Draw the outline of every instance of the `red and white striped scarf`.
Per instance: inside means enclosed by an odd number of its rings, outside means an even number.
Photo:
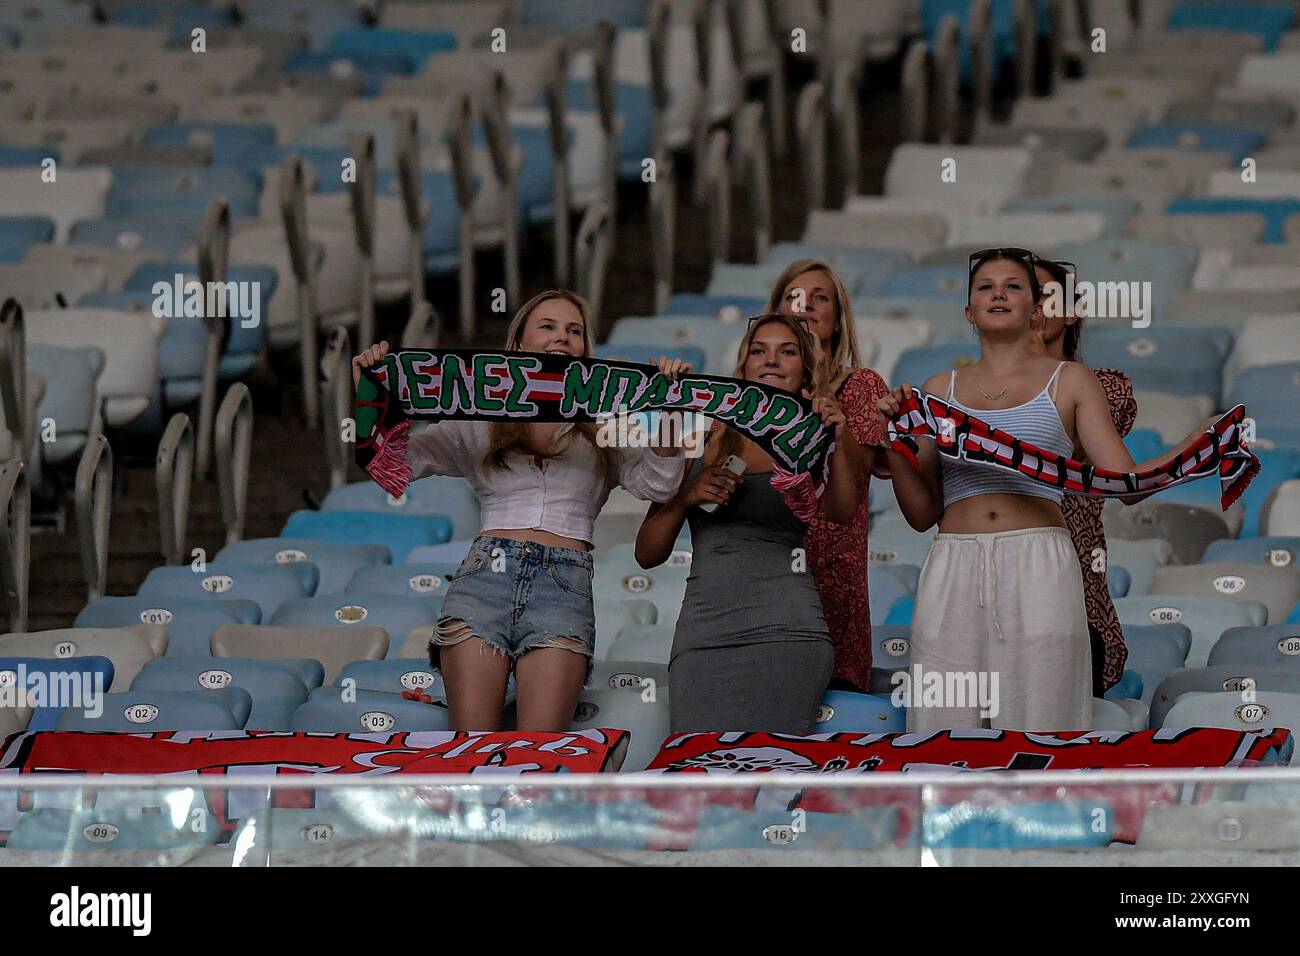
[[[1196,479],[1217,475],[1221,484],[1221,507],[1225,510],[1243,493],[1260,468],[1260,462],[1242,440],[1242,428],[1246,415],[1245,405],[1239,405],[1222,415],[1189,445],[1162,465],[1138,472],[1111,471],[1040,448],[991,425],[944,400],[914,387],[897,415],[887,421],[888,444],[915,465],[919,438],[933,438],[941,455],[1003,469],[1070,493],[1112,497],[1151,493]]]

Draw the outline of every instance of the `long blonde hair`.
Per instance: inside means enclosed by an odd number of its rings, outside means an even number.
[[[769,324],[781,324],[792,330],[803,364],[803,376],[799,388],[815,394],[822,384],[818,370],[816,344],[814,338],[799,322],[796,317],[780,312],[765,313],[762,319],[751,322],[740,344],[735,367],[732,378],[744,379],[749,350],[758,330]],[[730,455],[740,455],[747,440],[742,433],[715,420],[713,431],[706,445],[704,457],[706,464],[712,465],[725,460]]]
[[[544,453],[538,452],[530,443],[528,423],[523,421],[493,421],[490,426],[490,443],[483,459],[483,467],[488,470],[508,468],[507,456],[513,453],[528,455],[538,454],[545,459],[559,457],[567,450],[571,436],[576,432],[587,438],[595,449],[602,467],[608,476],[612,467],[610,451],[596,441],[596,426],[591,423],[579,423],[559,445]],[[527,320],[533,311],[544,302],[558,299],[571,303],[580,314],[583,324],[583,356],[589,358],[594,355],[594,342],[589,302],[569,290],[548,290],[533,297],[516,312],[507,330],[504,349],[519,350]]]
[[[770,293],[767,310],[771,312],[780,312],[785,298],[785,291],[789,284],[804,273],[819,270],[825,272],[831,279],[835,292],[839,328],[832,338],[832,368],[846,368],[856,369],[862,367],[857,340],[850,296],[838,275],[825,260],[808,258],[797,260],[789,265],[777,279]]]

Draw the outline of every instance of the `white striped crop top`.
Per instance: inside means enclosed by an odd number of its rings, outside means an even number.
[[[1012,408],[993,410],[969,408],[955,399],[955,369],[951,376],[947,399],[950,404],[1023,441],[1056,453],[1069,456],[1073,449],[1073,444],[1064,427],[1051,393],[1065,362],[1061,362],[1041,392],[1029,402]],[[1064,491],[992,465],[976,464],[941,456],[944,508],[965,498],[992,493],[1017,494],[1046,498],[1060,505]]]

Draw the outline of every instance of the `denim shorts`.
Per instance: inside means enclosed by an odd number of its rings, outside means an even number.
[[[438,646],[451,646],[473,636],[514,661],[534,647],[557,647],[585,655],[589,663],[594,659],[595,629],[592,596],[593,558],[588,552],[493,536],[478,536],[452,578],[429,650],[431,661],[437,667]]]

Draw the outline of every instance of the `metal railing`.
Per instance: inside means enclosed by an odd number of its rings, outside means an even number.
[[[0,407],[3,411],[5,428],[9,434],[12,454],[21,461],[25,461],[29,448],[29,431],[25,342],[25,330],[22,307],[14,298],[8,298],[0,308]]]
[[[203,320],[206,331],[205,352],[200,393],[196,464],[197,473],[202,476],[209,474],[212,460],[212,434],[221,354],[229,332],[228,325],[232,320],[230,307],[225,309],[225,318],[207,314],[206,304],[211,298],[205,291]],[[226,283],[228,276],[230,225],[229,206],[224,198],[218,197],[212,200],[205,214],[201,229],[198,251],[199,279],[205,290],[214,289],[213,283]]]
[[[291,263],[295,278],[299,319],[299,345],[303,392],[303,410],[308,428],[317,428],[320,422],[318,379],[319,318],[315,292],[315,251],[310,241],[306,213],[307,185],[305,163],[296,153],[284,156],[280,172],[280,206]]]
[[[352,444],[344,440],[345,421],[352,417],[354,396],[351,375],[351,363],[352,351],[346,329],[340,327],[332,330],[327,340],[322,359],[323,395],[322,401],[326,411],[324,434],[325,455],[329,470],[331,489],[347,483],[348,478]]]
[[[350,151],[355,160],[355,178],[350,187],[350,204],[361,269],[358,315],[358,336],[360,342],[370,344],[375,338],[375,272],[376,170],[374,135],[369,132],[353,133],[350,139]]]

